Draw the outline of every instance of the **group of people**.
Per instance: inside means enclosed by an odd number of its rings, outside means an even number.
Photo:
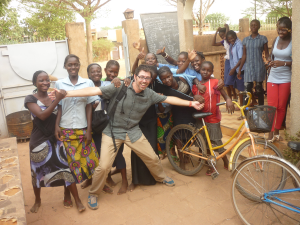
[[[254,81],[259,104],[263,104],[263,95],[262,82],[265,76],[265,64],[262,57],[262,50],[269,57],[266,37],[258,34],[260,25],[258,20],[253,20],[250,25],[252,34],[241,42],[234,31],[230,31],[228,26],[217,31],[223,40],[219,44],[214,40],[213,45],[223,45],[227,50],[224,81],[213,78],[214,65],[205,59],[203,53],[194,51],[181,52],[176,60],[167,54],[164,48],[154,53],[145,53],[141,48],[132,69],[133,76],[122,81],[118,77],[120,66],[117,61],[109,60],[104,71],[107,77],[102,81],[102,67],[95,63],[89,65],[87,71],[89,79],[79,77],[80,61],[76,55],[69,55],[65,58],[64,66],[69,76],[55,83],[56,90],[48,95],[50,84],[49,75],[43,71],[35,72],[32,79],[33,85],[37,88],[34,93],[25,98],[25,106],[31,113],[33,121],[33,128],[30,141],[30,154],[32,183],[35,195],[35,203],[30,212],[37,212],[41,204],[40,192],[42,187],[64,186],[64,207],[70,209],[73,205],[71,194],[79,212],[85,211],[85,207],[78,194],[76,184],[81,182],[81,189],[90,186],[88,201],[88,208],[98,209],[98,197],[101,192],[113,193],[112,187],[116,185],[111,176],[120,172],[123,182],[117,194],[123,194],[128,190],[132,192],[137,185],[155,185],[158,181],[173,187],[176,183],[165,174],[160,162],[159,153],[164,159],[167,133],[176,125],[193,123],[198,127],[202,126],[200,120],[195,120],[192,115],[199,110],[214,113],[204,119],[213,145],[222,145],[222,134],[220,126],[221,114],[217,104],[221,95],[225,98],[227,110],[233,113],[235,109],[232,100],[237,98],[235,88],[252,92]],[[278,30],[279,36],[274,42],[270,61],[271,71],[268,82],[268,103],[278,107],[274,134],[271,139],[277,138],[278,123],[282,123],[289,94],[291,58],[291,21],[285,17],[278,22]],[[101,109],[111,110],[124,84],[127,88],[123,96],[116,106],[114,116],[101,135],[92,131],[93,111]],[[156,93],[157,82],[192,97],[194,101],[187,101],[179,98]],[[131,149],[132,184],[128,185],[125,160],[123,156],[124,143]],[[156,55],[162,55],[169,64],[159,64]],[[228,158],[223,156],[224,168],[228,170]],[[211,175],[214,171],[209,167],[206,174]],[[184,159],[179,166],[184,167]],[[117,168],[111,172],[112,166]],[[244,100],[240,97],[241,105]],[[227,93],[223,89],[225,84]],[[224,148],[218,151],[223,153]],[[145,61],[139,66],[141,60]],[[284,71],[284,83],[282,75]]]
[[[263,87],[263,82],[267,81],[266,89],[268,105],[276,107],[276,114],[272,129],[269,135],[268,140],[272,142],[280,140],[279,130],[285,122],[287,106],[290,96],[292,56],[292,21],[287,17],[281,17],[277,23],[277,29],[278,35],[273,42],[270,54],[269,51],[267,37],[259,34],[260,24],[260,20],[252,20],[250,24],[251,35],[240,41],[235,32],[230,30],[227,24],[222,28],[218,28],[212,43],[213,46],[222,46],[226,49],[225,62],[224,82],[229,96],[235,100],[237,100],[235,88],[239,91],[246,91],[252,93],[252,105],[264,105],[264,99],[265,91]],[[222,41],[216,43],[216,37],[218,33]],[[243,97],[239,96],[241,105],[243,102]],[[266,70],[270,70],[267,78]],[[255,92],[252,91],[255,87]],[[265,61],[263,57],[264,52]],[[256,100],[258,98],[258,104]]]

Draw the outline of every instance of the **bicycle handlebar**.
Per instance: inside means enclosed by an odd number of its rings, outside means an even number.
[[[233,101],[234,104],[241,110],[242,116],[245,116],[244,112],[244,108],[245,109],[250,105],[252,97],[252,94],[250,92],[244,91],[243,92],[239,92],[239,94],[246,95],[248,96],[248,101],[246,105],[242,106],[240,106],[237,102]]]

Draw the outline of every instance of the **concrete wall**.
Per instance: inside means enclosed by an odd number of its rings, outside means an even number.
[[[83,22],[81,23],[67,23],[65,26],[66,31],[66,35],[68,39],[69,53],[77,55],[80,59],[81,66],[80,68],[79,75],[84,78],[88,78],[87,72],[86,69],[88,65],[87,52],[85,37],[84,27],[84,23]]]
[[[292,38],[292,46],[293,58],[292,75],[291,90],[292,88],[291,95],[291,106],[290,110],[291,114],[291,123],[290,125],[291,129],[291,133],[295,136],[296,132],[300,130],[300,120],[299,118],[300,106],[299,102],[300,96],[300,50],[299,52],[300,46],[300,1],[293,1],[293,17]]]

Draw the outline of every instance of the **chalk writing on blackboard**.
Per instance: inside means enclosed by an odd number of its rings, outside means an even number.
[[[177,59],[179,52],[180,54],[179,45],[179,32],[178,27],[177,12],[167,12],[165,13],[161,13],[141,14],[141,19],[144,31],[149,52],[156,53],[158,49],[165,47],[165,52],[169,54],[172,58]],[[165,59],[158,55],[158,63],[166,63]]]

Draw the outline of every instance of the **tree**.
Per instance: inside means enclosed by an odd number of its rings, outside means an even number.
[[[26,28],[27,32],[32,34],[35,33],[36,38],[48,38],[56,40],[65,38],[65,24],[69,22],[75,21],[75,12],[65,9],[64,2],[59,7],[55,7],[52,5],[44,4],[46,5],[35,4],[33,9],[32,7],[29,12],[32,16],[23,20],[23,22]]]
[[[23,29],[19,24],[19,16],[16,9],[14,8],[7,8],[6,11],[5,15],[0,17],[0,43],[3,44],[18,42],[22,41],[23,37],[24,30]]]
[[[47,4],[51,5],[55,7],[59,7],[63,2],[64,4],[65,9],[74,11],[83,17],[85,21],[86,30],[87,44],[87,54],[88,62],[89,64],[93,62],[92,43],[91,25],[91,21],[95,18],[95,14],[97,10],[98,10],[112,0],[105,0],[104,2],[101,0],[58,0],[60,1],[52,0],[21,0],[22,3],[31,5],[32,4],[38,4],[43,5]]]
[[[198,0],[198,1],[194,3],[194,12],[192,12],[192,16],[199,29],[198,34],[202,36],[203,30],[204,21],[208,13],[208,11],[215,1],[216,0]],[[177,0],[164,0],[167,2],[171,5],[176,6],[177,6]]]
[[[0,17],[4,16],[8,6],[11,0],[0,0]]]
[[[254,6],[246,9],[246,10],[242,13],[246,15],[249,14],[255,15],[256,14],[261,15],[265,15],[266,13],[268,17],[281,17],[286,16],[290,18],[292,17],[292,0],[254,0],[252,1]],[[255,5],[256,2],[256,7]]]
[[[205,22],[209,22],[211,27],[213,30],[217,30],[217,28],[222,27],[224,27],[224,25],[229,19],[229,17],[226,17],[225,14],[221,13],[213,13],[208,15],[207,15],[205,19]]]

